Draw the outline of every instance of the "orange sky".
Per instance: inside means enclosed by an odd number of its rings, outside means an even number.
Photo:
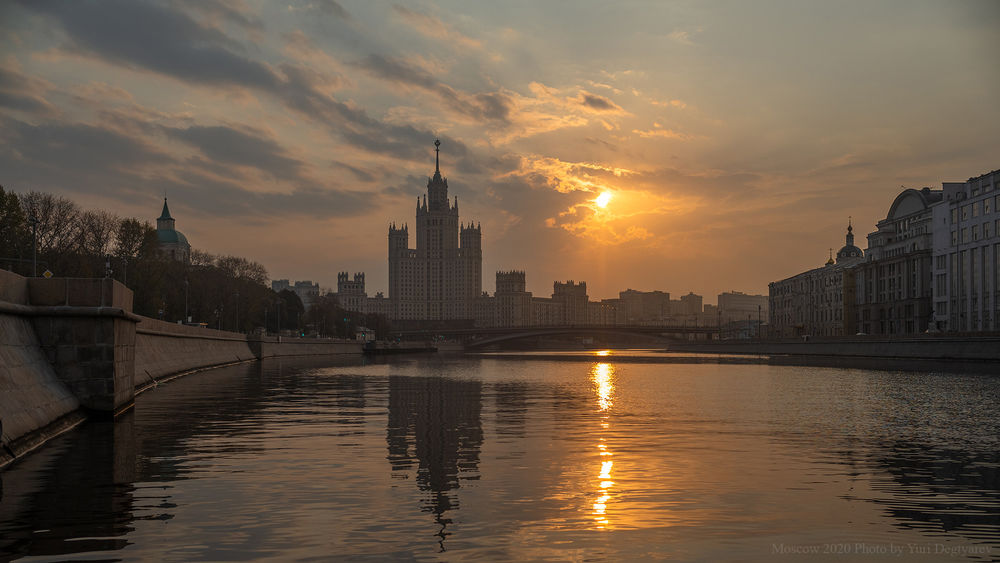
[[[0,183],[15,191],[41,190],[66,195],[82,204],[154,220],[166,192],[179,228],[199,250],[245,256],[265,264],[273,278],[309,279],[332,288],[338,271],[366,271],[369,294],[386,289],[386,225],[413,221],[415,201],[433,170],[433,139],[442,138],[441,168],[459,202],[462,220],[483,223],[484,289],[492,291],[496,269],[526,269],[529,291],[548,296],[553,279],[586,280],[593,299],[612,297],[625,288],[702,293],[710,303],[721,290],[767,293],[767,283],[824,263],[828,247],[840,248],[849,215],[860,235],[872,230],[900,189],[963,180],[1000,166],[1000,76],[995,72],[1000,8],[996,2],[750,2],[409,3],[402,5],[321,1],[283,3],[228,0],[147,3],[117,0],[91,7],[78,2],[17,2],[0,5]],[[604,208],[594,202],[604,192],[611,194]]]

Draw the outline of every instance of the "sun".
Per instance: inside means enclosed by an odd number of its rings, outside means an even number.
[[[606,207],[612,198],[612,194],[609,192],[602,192],[594,201],[599,207],[604,208]]]

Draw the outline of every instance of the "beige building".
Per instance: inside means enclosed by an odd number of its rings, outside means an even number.
[[[718,320],[723,324],[738,321],[745,322],[749,319],[756,322],[759,318],[763,323],[769,319],[769,297],[764,295],[752,295],[737,291],[719,293],[716,308],[710,312],[715,313]],[[709,314],[709,306],[705,306],[705,313]]]
[[[448,201],[448,181],[440,174],[439,151],[440,141],[435,141],[436,167],[433,177],[428,179],[427,192],[422,201],[418,198],[416,208],[416,249],[409,249],[408,227],[397,228],[395,224],[390,226],[388,235],[389,285],[389,299],[392,301],[390,318],[405,320],[449,320],[472,319],[476,314],[476,302],[482,291],[481,265],[482,261],[481,229],[479,225],[460,225],[459,220],[458,200]]]
[[[1000,212],[1000,170],[995,170],[981,176],[957,183],[943,183],[943,200],[933,207],[934,239],[932,253],[933,315],[935,331],[1000,331]]]
[[[877,223],[877,230],[868,235],[868,247],[864,261],[854,268],[848,281],[848,291],[854,294],[848,322],[849,332],[871,335],[911,335],[927,331],[931,318],[931,267],[933,240],[933,206],[942,199],[942,190],[920,189],[906,189],[895,198],[885,218]]]
[[[769,311],[770,337],[821,336],[843,336],[852,328],[845,328],[853,301],[845,297],[845,277],[850,268],[863,261],[863,251],[855,246],[852,226],[848,225],[845,246],[838,252],[836,261],[831,256],[824,266],[769,284]]]

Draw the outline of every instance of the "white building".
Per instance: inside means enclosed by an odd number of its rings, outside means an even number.
[[[1000,237],[998,233],[1000,218],[997,208],[1000,202],[1000,169],[959,183],[943,183],[944,198],[933,209],[933,314],[936,330],[951,331],[1000,331]]]

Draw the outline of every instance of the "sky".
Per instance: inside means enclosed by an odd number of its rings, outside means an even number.
[[[934,1],[587,2],[583,1],[428,2],[199,0],[151,2],[128,0],[22,1],[0,3],[0,184],[14,192],[41,191],[70,197],[82,206],[155,221],[165,194],[180,231],[201,251],[247,257],[263,264],[274,279],[310,280],[335,290],[337,271],[366,272],[368,294],[387,290],[387,225],[414,222],[415,204],[434,169],[434,139],[441,139],[441,169],[458,201],[461,222],[476,221],[483,229],[483,289],[492,292],[496,270],[525,269],[529,291],[547,297],[555,280],[587,281],[590,299],[612,298],[625,288],[703,294],[708,304],[723,290],[767,294],[767,284],[820,265],[842,245],[849,216],[862,247],[901,189],[961,181],[1000,168],[1000,2]]]

